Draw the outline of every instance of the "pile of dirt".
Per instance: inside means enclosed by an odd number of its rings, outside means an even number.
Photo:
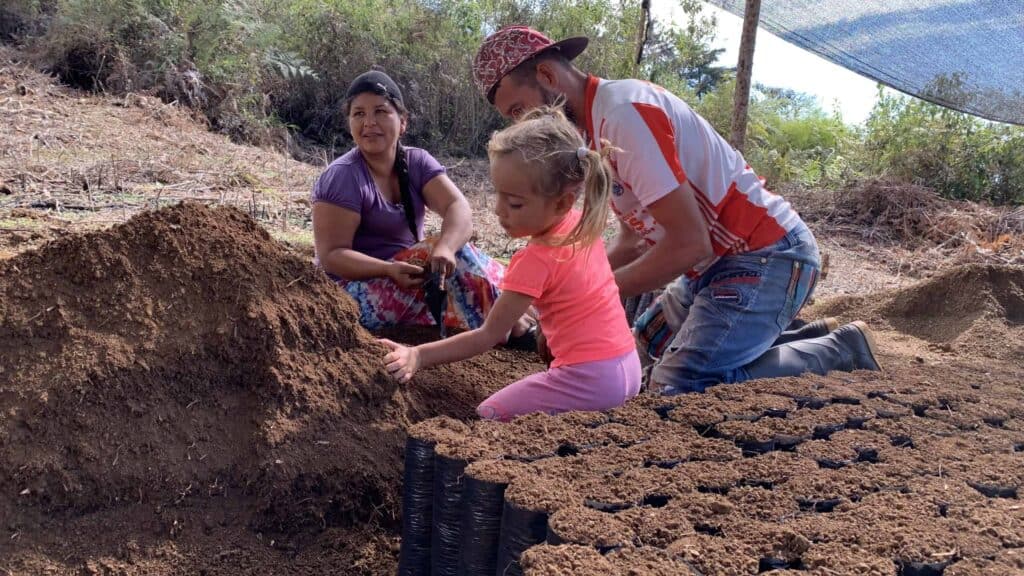
[[[817,303],[809,313],[813,315],[834,315],[846,319],[863,319],[925,341],[946,352],[962,352],[973,356],[1013,361],[1024,357],[1024,267],[986,264],[973,264],[948,269],[928,279],[902,289],[875,295],[834,298]]]
[[[914,248],[938,248],[950,255],[965,251],[976,251],[1019,262],[1024,244],[1024,210],[1007,206],[1000,207],[943,198],[934,190],[920,185],[882,178],[868,178],[853,181],[840,189],[832,191],[813,190],[790,184],[784,191],[787,198],[791,199],[808,221],[830,225],[830,232],[851,232],[873,241],[893,242]]]
[[[111,546],[142,539],[150,543],[146,550],[122,550],[113,556],[139,560],[137,572],[179,572],[189,567],[238,566],[238,557],[259,558],[251,563],[273,572],[276,563],[289,563],[300,550],[327,547],[357,557],[381,556],[391,562],[389,533],[397,524],[405,428],[415,421],[441,414],[467,419],[482,398],[518,376],[541,368],[524,355],[502,350],[462,364],[422,372],[411,385],[399,385],[382,370],[383,347],[359,326],[355,303],[307,261],[296,257],[239,210],[187,203],[140,215],[107,231],[68,236],[0,263],[0,530],[0,569],[45,565],[75,572]],[[347,544],[324,542],[325,529],[356,536],[331,536]],[[268,556],[267,546],[283,549],[288,557]],[[235,549],[223,562],[209,555]],[[103,534],[86,538],[91,526]]]
[[[452,495],[462,489],[462,524],[497,514],[500,536],[490,540],[456,526],[458,550],[429,560],[444,573],[466,558],[489,556],[497,574],[540,576],[549,574],[722,575],[777,573],[904,575],[1007,574],[1024,573],[1024,506],[1024,395],[1018,375],[967,368],[927,366],[914,373],[858,373],[758,381],[712,388],[706,394],[669,397],[641,396],[624,407],[601,414],[533,415],[518,419],[497,431],[486,421],[458,429],[437,421],[444,434],[430,432],[433,420],[420,424],[409,436],[435,438],[437,461],[465,471],[459,483],[433,482],[435,523],[438,503],[458,502]],[[481,484],[503,488],[498,504],[479,498]],[[465,450],[483,440],[488,450]]]

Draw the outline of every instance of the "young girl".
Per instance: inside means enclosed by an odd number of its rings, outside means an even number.
[[[494,134],[488,146],[492,181],[497,194],[496,214],[504,230],[512,237],[529,239],[528,245],[513,256],[501,284],[501,293],[481,327],[441,341],[409,348],[385,339],[381,341],[391,349],[384,359],[388,371],[402,382],[408,382],[418,370],[438,364],[454,362],[478,355],[505,341],[510,330],[531,305],[535,306],[553,359],[549,369],[513,383],[488,398],[477,408],[480,417],[503,420],[535,411],[554,413],[575,410],[605,410],[621,405],[640,391],[641,366],[601,238],[607,221],[612,172],[599,153],[587,149],[581,135],[560,109],[542,108],[529,113],[513,126]],[[579,195],[583,195],[583,213],[573,208]]]

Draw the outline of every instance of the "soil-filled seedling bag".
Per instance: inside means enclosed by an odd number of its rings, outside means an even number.
[[[461,459],[448,457],[436,452],[434,461],[433,512],[433,521],[431,555],[431,576],[456,576],[460,554],[462,509],[464,485],[464,473],[467,462]]]
[[[403,516],[402,534],[398,576],[430,576],[431,566],[431,547],[433,516],[434,452],[435,442],[408,436],[405,451],[404,487],[402,504]]]
[[[522,568],[519,562],[522,553],[529,548],[546,540],[548,512],[536,511],[522,508],[512,502],[506,501],[502,513],[498,559],[495,576],[522,576]]]
[[[466,475],[463,490],[462,525],[459,570],[457,576],[493,576],[497,565],[501,522],[504,503],[504,494],[508,483],[490,481]]]

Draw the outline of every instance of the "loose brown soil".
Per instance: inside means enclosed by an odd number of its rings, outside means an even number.
[[[669,399],[644,396],[608,414],[531,415],[506,425],[475,421],[473,409],[482,398],[513,379],[542,368],[533,355],[504,350],[421,373],[411,385],[397,385],[380,370],[381,347],[356,324],[353,303],[309,264],[309,187],[319,170],[270,152],[232,145],[195,123],[184,110],[143,97],[97,98],[75,93],[18,63],[16,52],[0,46],[0,115],[10,128],[0,136],[0,340],[0,574],[394,574],[398,560],[403,445],[408,434],[430,440],[444,456],[469,460],[465,475],[506,485],[506,500],[543,514],[570,545],[532,547],[522,559],[527,574],[777,574],[897,574],[923,562],[948,575],[1024,574],[1024,363],[1024,268],[999,263],[1019,261],[1018,239],[990,247],[967,235],[956,256],[925,245],[913,251],[872,239],[876,226],[852,228],[825,219],[817,230],[833,264],[806,316],[867,320],[875,330],[885,371],[757,381]],[[449,166],[475,208],[478,244],[496,256],[512,252],[487,210],[485,163],[471,160]],[[386,336],[414,343],[435,337],[431,329],[400,330]],[[921,222],[889,211],[885,231]],[[913,219],[931,205],[908,203]]]
[[[423,372],[410,385],[399,385],[382,371],[383,347],[358,326],[355,305],[336,285],[274,240],[250,218],[235,209],[183,204],[138,216],[109,230],[65,237],[0,263],[0,409],[5,416],[0,423],[0,515],[4,520],[0,557],[7,571],[70,573],[107,570],[228,573],[250,566],[256,571],[310,573],[352,564],[365,573],[381,573],[393,564],[394,532],[398,519],[405,429],[414,422],[438,414],[468,420],[478,402],[513,378],[542,368],[525,354],[501,350],[464,363]],[[430,425],[462,439],[470,428],[451,418]],[[461,454],[489,455],[463,446]]]
[[[505,502],[546,517],[548,540],[523,554],[523,573],[704,574],[848,574],[989,573],[1009,567],[1009,575],[1021,570],[1020,552],[1024,537],[1024,508],[1019,503],[1024,490],[1024,427],[1019,415],[1024,398],[1020,364],[993,362],[983,368],[966,363],[920,364],[921,369],[784,379],[721,387],[701,396],[643,398],[608,414],[611,423],[592,426],[593,432],[612,425],[643,430],[645,434],[616,433],[625,443],[592,433],[597,443],[567,454],[553,454],[517,464],[516,474],[506,476]],[[546,442],[543,429],[558,430],[558,416],[535,419],[521,430],[535,441]],[[630,554],[661,560],[621,568],[611,560]],[[500,459],[470,465],[467,474],[503,463]],[[488,426],[476,424],[466,435],[478,439]]]

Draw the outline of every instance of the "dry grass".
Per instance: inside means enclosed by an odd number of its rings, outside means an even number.
[[[1024,264],[1024,208],[1000,207],[944,199],[932,190],[921,186],[878,179],[870,179],[855,182],[840,190],[832,192],[794,188],[785,191],[785,195],[794,203],[807,220],[830,232],[857,236],[873,244],[909,249],[918,260],[930,263],[937,259],[948,265],[980,261],[989,261],[1007,264]]]
[[[319,169],[267,150],[232,144],[227,138],[210,132],[186,110],[147,96],[129,95],[123,98],[92,97],[61,86],[21,62],[16,51],[0,45],[0,121],[6,126],[0,135],[0,220],[14,210],[40,211],[50,222],[72,230],[92,229],[123,221],[139,211],[186,199],[241,207],[270,227],[288,232],[308,226],[309,208],[306,198]]]

